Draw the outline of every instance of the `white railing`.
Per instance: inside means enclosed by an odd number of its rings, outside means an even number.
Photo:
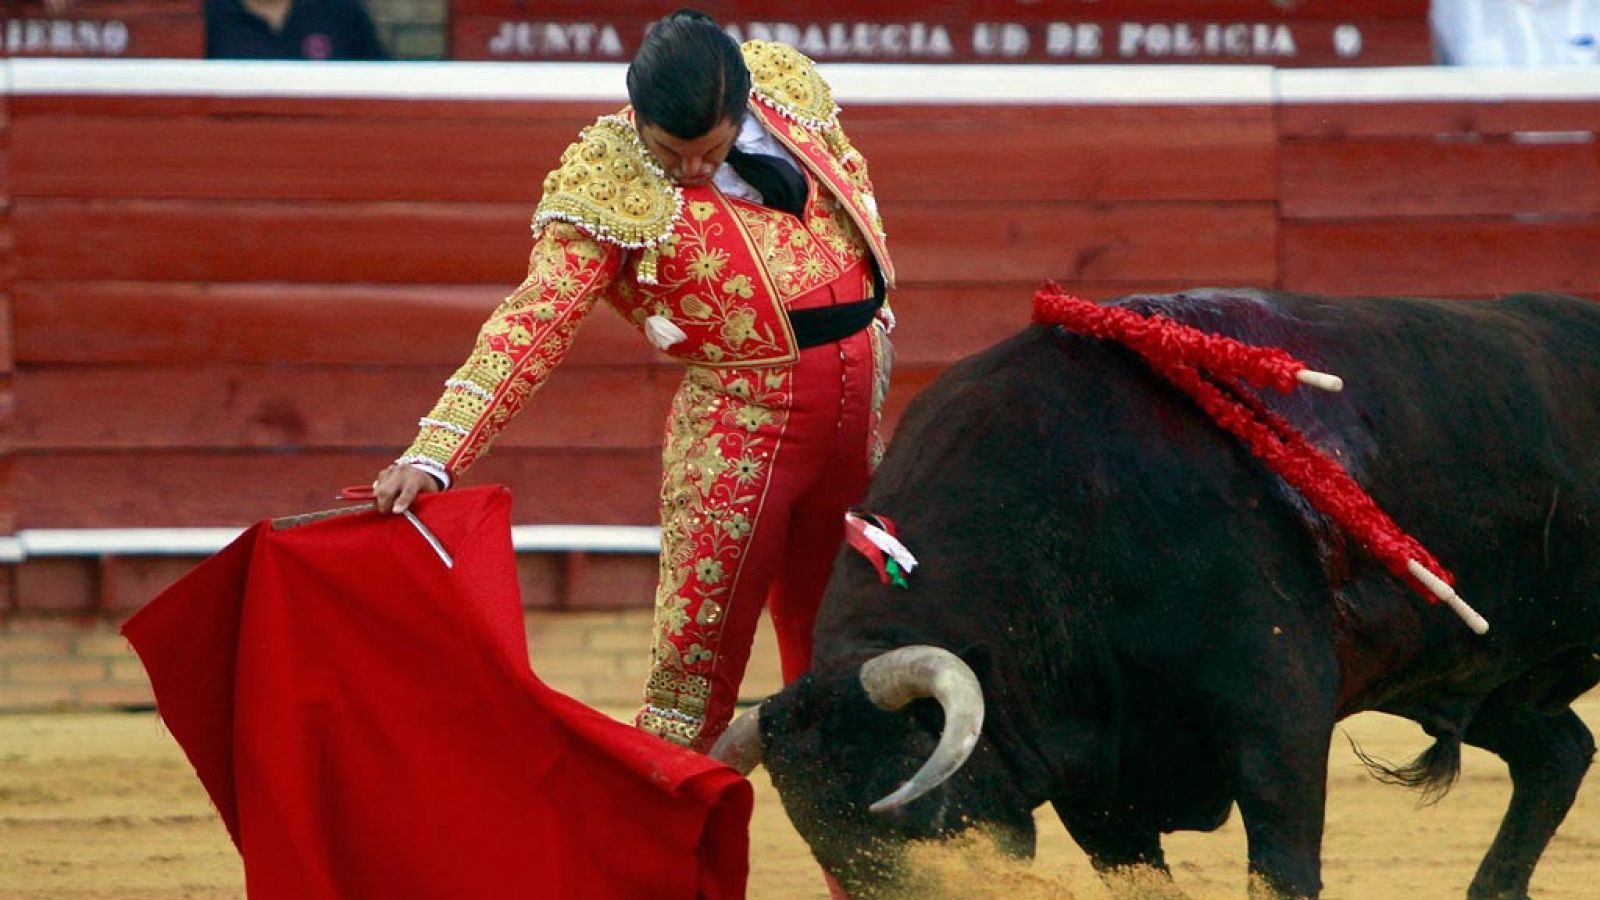
[[[17,563],[30,558],[55,557],[150,556],[209,556],[241,535],[243,528],[197,527],[189,528],[37,529],[25,529],[12,536],[0,537],[0,563]],[[653,526],[521,525],[511,527],[513,549],[519,553],[555,553],[654,554],[660,551],[659,529]]]
[[[1502,68],[1449,67],[1281,69],[1266,66],[825,64],[822,68],[842,103],[849,104],[1129,104],[1576,100],[1600,99],[1600,67]],[[0,63],[0,91],[18,95],[86,95],[501,100],[624,101],[624,65],[612,63],[527,63],[415,62],[395,63],[160,60],[13,59]]]

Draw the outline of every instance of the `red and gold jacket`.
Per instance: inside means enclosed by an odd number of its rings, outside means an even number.
[[[682,188],[665,176],[636,133],[630,109],[597,120],[562,154],[560,165],[546,177],[533,222],[535,238],[527,279],[489,316],[466,363],[454,374],[400,462],[419,466],[450,481],[469,467],[563,358],[581,321],[602,297],[638,328],[683,335],[664,351],[685,363],[708,366],[760,366],[790,363],[799,356],[787,314],[788,302],[836,279],[871,256],[889,287],[895,277],[865,161],[843,133],[830,89],[808,58],[786,45],[751,40],[741,47],[752,77],[750,110],[805,168],[813,187],[801,219],[724,194],[711,185]]]

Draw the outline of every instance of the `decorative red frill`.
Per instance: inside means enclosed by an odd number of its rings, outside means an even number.
[[[1117,342],[1135,351],[1157,372],[1188,394],[1218,425],[1242,441],[1261,460],[1376,557],[1393,573],[1434,604],[1439,599],[1408,572],[1407,561],[1414,559],[1452,586],[1455,578],[1415,538],[1403,531],[1338,463],[1319,450],[1240,382],[1288,393],[1297,386],[1296,375],[1309,367],[1280,348],[1250,346],[1226,337],[1209,334],[1155,314],[1147,316],[1121,307],[1103,306],[1062,292],[1055,283],[1046,283],[1034,296],[1034,323],[1060,326],[1076,333]]]

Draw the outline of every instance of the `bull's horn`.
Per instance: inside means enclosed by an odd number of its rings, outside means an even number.
[[[897,711],[915,699],[930,697],[936,699],[944,709],[945,724],[938,745],[916,774],[892,793],[872,804],[869,811],[879,813],[899,809],[937,787],[959,770],[973,752],[982,729],[984,708],[981,686],[975,674],[960,658],[942,648],[920,645],[899,648],[877,656],[861,665],[860,680],[868,698],[881,709]]]
[[[735,769],[742,775],[747,776],[762,763],[763,748],[759,725],[760,705],[743,712],[732,721],[726,731],[718,738],[710,752],[710,757]]]

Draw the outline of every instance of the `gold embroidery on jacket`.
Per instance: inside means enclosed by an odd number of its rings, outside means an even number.
[[[600,239],[630,249],[654,248],[671,233],[683,206],[682,192],[658,166],[638,136],[633,124],[621,114],[602,117],[582,132],[578,141],[565,148],[559,166],[547,175],[543,185],[544,192],[533,218],[535,232],[555,219],[576,224]]]
[[[870,253],[867,243],[843,206],[831,193],[819,192],[819,197],[808,224],[817,237],[827,245],[835,256],[848,265],[868,257]]]
[[[787,45],[758,41],[748,41],[740,47],[752,75],[752,94],[792,122],[785,136],[797,146],[813,142],[812,132],[820,133],[827,145],[827,152],[822,154],[834,172],[861,197],[867,221],[880,236],[884,233],[883,223],[872,198],[873,189],[865,160],[852,144],[838,121],[839,109],[833,98],[830,87],[817,71],[814,62],[794,48]]]
[[[830,87],[817,71],[813,61],[790,45],[754,40],[741,44],[741,51],[752,78],[752,93],[792,120],[817,131],[823,131],[836,126],[839,109],[834,100]]]
[[[824,214],[819,214],[817,202],[810,205],[805,223],[787,214],[761,206],[733,203],[734,212],[738,215],[778,293],[786,301],[838,278],[844,267],[844,263],[827,227],[833,224]],[[825,241],[814,237],[808,225],[815,229],[820,221],[831,240]],[[822,195],[823,204],[832,198]]]
[[[689,202],[686,215],[670,240],[658,247],[661,257],[657,285],[641,286],[630,314],[637,325],[650,315],[659,315],[680,322],[714,328],[715,341],[706,341],[690,351],[711,365],[720,364],[729,353],[737,354],[733,359],[755,361],[791,358],[792,337],[775,329],[783,326],[769,315],[763,322],[755,303],[770,304],[774,301],[749,273],[734,270],[730,250],[744,241],[725,206],[708,200]]]

